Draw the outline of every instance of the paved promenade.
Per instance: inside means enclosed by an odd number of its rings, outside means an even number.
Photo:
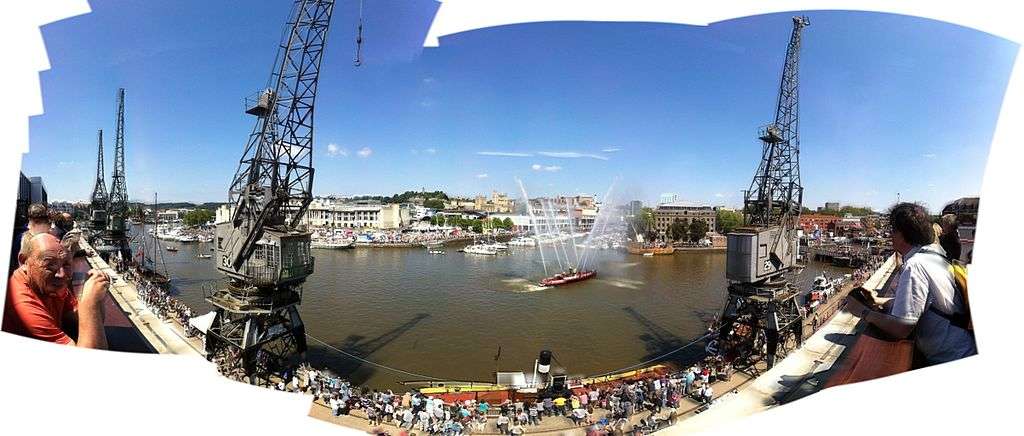
[[[818,391],[827,379],[846,347],[853,343],[860,328],[860,319],[844,311],[840,311],[797,349],[773,368],[760,376],[737,394],[714,405],[705,412],[690,419],[682,420],[675,425],[665,430],[665,434],[687,434],[707,429],[720,423],[741,418],[803,397]],[[862,286],[869,289],[880,289],[885,286],[896,269],[895,257],[890,256]],[[851,289],[847,285],[843,293],[831,299],[834,304],[840,304]]]
[[[146,307],[140,298],[134,284],[126,280],[96,254],[88,258],[91,267],[105,272],[111,279],[109,294],[112,299],[106,304],[107,331],[110,332],[112,327],[124,329],[134,329],[147,347],[153,352],[161,354],[170,354],[204,356],[202,342],[196,338],[185,338],[183,327],[172,320],[163,321]],[[133,346],[125,344],[116,336],[107,338],[112,350],[123,351],[143,351],[123,349]],[[88,251],[94,251],[83,239],[81,245]],[[131,339],[126,333],[123,340],[127,341]]]

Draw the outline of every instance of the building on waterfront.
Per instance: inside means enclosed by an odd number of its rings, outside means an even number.
[[[512,222],[514,231],[520,231],[532,234],[541,234],[555,232],[584,231],[571,224],[570,217],[564,214],[557,214],[552,217],[538,215],[534,216],[518,214],[492,214],[490,219],[503,219],[509,218]]]
[[[412,201],[409,207],[410,213],[410,219],[414,222],[419,221],[433,217],[437,211],[434,209],[426,207],[422,205],[422,201],[418,204]]]
[[[179,222],[187,211],[183,212],[178,209],[159,210],[157,214],[157,219],[162,223],[168,223]]]
[[[674,223],[677,218],[681,220],[683,224],[689,226],[692,221],[697,220],[703,220],[708,226],[709,231],[714,230],[715,228],[717,214],[715,208],[708,206],[698,206],[683,202],[677,201],[658,205],[653,212],[655,231],[663,235],[668,233],[670,226]]]
[[[349,201],[333,197],[321,197],[315,199],[311,202],[303,219],[303,223],[311,227],[363,229],[397,229],[409,225],[412,220],[412,207],[408,204],[384,204],[376,200],[365,200]]]
[[[534,215],[538,216],[548,214],[565,217],[571,220],[572,229],[576,231],[590,231],[593,227],[601,207],[593,195],[581,194],[573,196],[559,196],[551,198],[530,198],[529,203]]]
[[[54,212],[63,213],[74,214],[75,210],[75,206],[73,203],[65,201],[54,201],[49,204],[49,209]]]
[[[856,217],[849,215],[844,217],[835,223],[835,231],[836,235],[849,236],[861,236],[864,232],[864,225],[861,217]]]
[[[815,214],[801,214],[799,220],[799,225],[805,234],[814,235],[817,230],[824,234],[836,231],[836,224],[843,219],[840,217],[831,215]]]

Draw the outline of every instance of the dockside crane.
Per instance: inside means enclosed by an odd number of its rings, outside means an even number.
[[[793,27],[786,54],[773,122],[759,129],[758,137],[762,145],[761,161],[749,188],[744,194],[744,225],[727,234],[727,258],[726,275],[729,282],[728,300],[720,321],[716,348],[729,360],[749,365],[763,359],[771,369],[776,357],[782,357],[802,343],[803,315],[796,298],[800,293],[785,276],[795,268],[798,249],[797,226],[802,207],[802,188],[799,167],[799,61],[802,31],[810,24],[808,17],[793,17]]]
[[[108,244],[102,247],[98,247],[99,251],[110,254],[119,253],[121,259],[126,261],[132,259],[127,230],[127,220],[129,212],[128,199],[125,181],[125,160],[124,156],[125,144],[125,88],[119,88],[117,95],[118,103],[115,136],[115,153],[112,180],[106,212],[106,230],[101,238]]]
[[[310,252],[310,232],[299,224],[311,200],[314,171],[312,163],[314,106],[320,68],[334,4],[334,0],[296,0],[286,25],[285,32],[266,88],[246,100],[246,113],[257,118],[228,191],[229,208],[217,218],[215,247],[217,268],[228,278],[226,286],[208,293],[207,300],[214,306],[216,314],[206,334],[206,346],[209,357],[228,351],[239,356],[241,366],[250,383],[266,382],[272,374],[291,367],[307,348],[305,330],[297,308],[301,301],[303,282],[314,270],[314,260]]]
[[[105,183],[103,143],[103,131],[100,129],[97,136],[98,140],[98,151],[96,179],[90,202],[90,228],[93,234],[97,236],[106,229],[107,221],[107,208],[109,199]]]

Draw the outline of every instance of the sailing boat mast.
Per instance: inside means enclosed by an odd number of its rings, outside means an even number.
[[[151,271],[151,276],[155,278],[161,276],[165,278],[169,278],[165,262],[163,257],[163,253],[160,249],[159,238],[159,220],[158,197],[157,193],[154,193],[154,204],[153,208],[154,212],[154,222],[155,228],[153,236],[152,234],[153,247],[149,254],[154,257],[150,258],[149,259],[151,266],[147,267]],[[157,268],[155,256],[159,255],[161,259],[161,266],[162,271],[158,271]],[[144,256],[144,262],[148,259]]]

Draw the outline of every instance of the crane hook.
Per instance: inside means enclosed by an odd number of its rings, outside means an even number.
[[[361,55],[361,46],[363,41],[362,38],[362,23],[359,24],[358,31],[356,41],[357,46],[356,55],[354,62],[354,65],[358,67],[362,64]]]
[[[357,46],[355,59],[354,64],[356,67],[361,66],[362,62],[361,57],[361,48],[363,40],[362,38],[363,20],[363,0],[360,0],[359,5],[359,23],[358,25],[356,42]]]

